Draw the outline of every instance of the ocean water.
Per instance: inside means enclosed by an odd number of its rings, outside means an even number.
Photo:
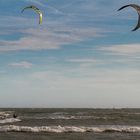
[[[33,108],[29,109],[10,109],[0,109],[0,140],[15,140],[19,139],[22,140],[140,140],[140,109],[65,109],[41,109],[43,108],[37,109]],[[17,114],[18,116],[17,118],[13,118],[13,114]]]

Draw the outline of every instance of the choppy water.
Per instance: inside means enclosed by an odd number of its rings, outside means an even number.
[[[0,140],[14,140],[18,139],[23,140],[47,140],[45,139],[54,140],[78,140],[76,139],[83,140],[113,140],[111,139],[118,140],[140,140],[140,109],[0,109]],[[15,118],[12,117],[15,112],[19,116]]]

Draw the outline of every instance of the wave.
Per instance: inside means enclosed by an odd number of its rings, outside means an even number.
[[[20,119],[16,118],[12,118],[14,111],[0,111],[0,124],[3,124],[16,122],[22,121]]]
[[[0,120],[0,124],[10,123],[22,121],[20,119],[12,118],[5,118],[7,119]]]
[[[0,112],[0,119],[2,119],[6,118],[11,115],[11,111],[7,111],[5,112]]]
[[[86,119],[95,119],[95,117],[91,116],[68,116],[64,115],[66,116],[62,115],[57,115],[55,116],[50,116],[46,118],[49,119],[53,119],[53,120],[57,119],[60,120],[58,119],[67,120],[73,120]]]
[[[70,132],[77,133],[92,132],[99,133],[104,133],[108,132],[107,133],[111,132],[111,133],[115,132],[124,133],[140,133],[140,127],[136,126],[108,126],[92,127],[87,127],[77,126],[79,127],[73,126],[44,126],[36,127],[38,126],[34,127],[24,126],[8,125],[4,125],[6,126],[0,126],[0,132],[37,132],[35,133],[39,132],[56,133],[66,133]]]
[[[88,119],[99,120],[104,120],[113,119],[115,118],[104,117],[90,116],[80,116],[66,115],[49,115],[51,116],[41,117],[34,117],[34,119],[46,119],[59,120],[84,120]]]
[[[55,112],[50,114],[57,115],[66,115],[70,113],[67,112]]]
[[[108,117],[104,117],[90,116],[81,116],[67,115],[50,115],[46,116],[20,116],[20,118],[26,119],[24,118],[29,119],[35,119],[39,120],[43,119],[58,120],[85,120],[89,119],[96,120],[106,120],[115,119],[117,118]]]

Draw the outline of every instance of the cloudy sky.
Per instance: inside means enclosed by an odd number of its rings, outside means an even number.
[[[95,108],[100,107],[104,108],[111,107],[140,107],[140,30],[133,32],[131,31],[137,23],[137,14],[135,10],[130,7],[118,12],[117,10],[124,5],[132,3],[140,4],[140,0],[0,0],[0,73],[0,107],[91,107]],[[42,25],[38,25],[38,16],[33,10],[27,10],[22,13],[21,12],[24,6],[35,5],[43,12],[43,21]]]

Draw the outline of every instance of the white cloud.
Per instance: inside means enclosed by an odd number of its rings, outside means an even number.
[[[104,61],[93,58],[72,58],[74,59],[69,59],[65,61],[67,62],[76,63],[82,68],[80,69],[85,69],[90,67],[94,67],[96,65],[104,64],[105,62]]]
[[[27,29],[20,32],[25,34],[27,35],[23,37],[18,40],[14,41],[10,41],[2,40],[0,42],[0,51],[5,51],[24,50],[31,50],[50,49],[59,49],[61,46],[81,41],[92,37],[96,37],[100,36],[100,34],[98,30],[94,28],[78,28],[63,26],[59,26],[52,28],[34,29]]]
[[[88,71],[89,76],[85,77],[77,77],[67,76],[60,72],[49,71],[45,71],[35,72],[30,75],[24,75],[24,78],[16,79],[11,79],[10,87],[12,84],[12,88],[16,90],[14,96],[17,100],[18,95],[22,96],[23,103],[19,105],[27,106],[24,101],[29,100],[30,105],[48,107],[85,107],[113,107],[111,106],[120,107],[139,107],[139,93],[140,91],[139,86],[140,80],[139,78],[140,74],[139,70],[132,69],[126,70],[113,70],[115,71],[109,70],[96,70]],[[81,72],[85,73],[80,69],[75,72]],[[9,89],[4,89],[7,90]]]
[[[105,51],[118,54],[123,55],[124,55],[139,54],[140,52],[140,44],[122,44],[118,45],[114,45],[106,47],[102,47],[98,49],[100,50],[103,51]]]
[[[140,71],[135,69],[130,69],[126,70],[126,69],[115,70],[111,70],[101,69],[102,70],[96,69],[92,69],[94,70],[89,69],[85,69],[77,68],[79,69],[71,70],[67,71],[67,75],[63,74],[66,72],[62,71],[58,72],[52,71],[45,71],[35,72],[30,75],[31,79],[35,80],[36,79],[46,82],[48,83],[46,84],[52,85],[52,83],[57,83],[55,84],[60,85],[61,83],[62,88],[66,88],[63,85],[67,84],[67,88],[69,87],[70,88],[68,85],[75,85],[76,82],[77,84],[77,86],[82,86],[89,87],[90,84],[92,89],[92,86],[97,85],[100,87],[100,85],[105,85],[110,87],[112,84],[112,86],[121,85],[135,85],[133,84],[139,85],[140,81],[139,77],[140,75]],[[69,76],[70,72],[71,71],[75,72],[78,76],[79,72],[81,76],[76,77],[74,76]],[[84,76],[85,75],[87,76]],[[50,82],[47,82],[48,81]]]
[[[32,63],[25,61],[20,61],[22,62],[14,63],[9,64],[9,66],[16,67],[26,68],[30,68],[34,65]]]
[[[93,59],[84,59],[76,58],[78,59],[75,58],[73,59],[66,60],[69,62],[82,63],[97,63],[98,61],[99,60]]]

